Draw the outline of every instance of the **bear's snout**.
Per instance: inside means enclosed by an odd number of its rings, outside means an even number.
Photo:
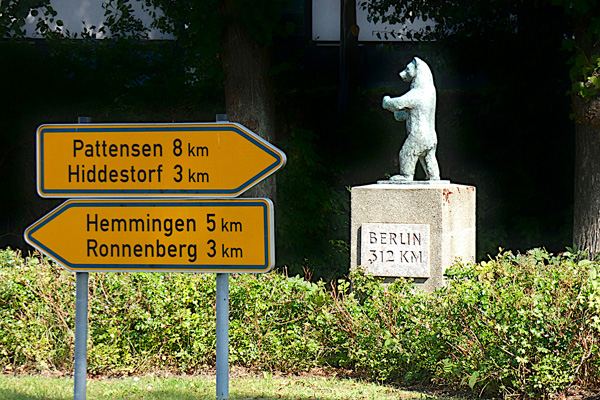
[[[405,70],[404,70],[399,73],[400,78],[405,82],[409,82],[412,80],[410,74]]]

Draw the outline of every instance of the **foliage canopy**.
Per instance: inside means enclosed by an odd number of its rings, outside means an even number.
[[[562,10],[563,16],[561,26],[564,48],[572,53],[570,77],[573,82],[573,91],[587,101],[592,97],[597,95],[600,88],[600,56],[598,50],[600,39],[600,6],[596,0],[547,0],[540,2],[534,2],[515,0],[493,0],[485,2],[475,2],[432,0],[399,1],[395,0],[371,0],[359,2],[360,7],[368,11],[371,21],[402,25],[420,19],[424,21],[433,20],[433,24],[420,30],[405,32],[406,38],[414,40],[446,40],[455,41],[467,38],[479,38],[485,40],[502,40],[508,36],[518,35],[529,30],[535,21],[534,15],[551,6]]]

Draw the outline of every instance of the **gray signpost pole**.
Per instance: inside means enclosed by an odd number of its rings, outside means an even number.
[[[89,273],[85,272],[76,272],[76,305],[75,328],[74,374],[74,400],[86,400],[87,357],[87,334],[88,328],[87,324],[88,312],[88,285]]]
[[[218,273],[216,277],[216,393],[217,399],[229,399],[229,351],[228,347],[229,341],[229,273]],[[228,114],[216,114],[216,122],[228,122]]]
[[[229,273],[218,273],[216,277],[216,393],[217,399],[229,399],[229,369],[228,348],[229,334],[228,330],[229,326]]]
[[[75,328],[74,372],[74,400],[86,400],[87,361],[87,346],[88,324],[88,292],[89,272],[76,272],[76,305]],[[90,123],[92,118],[86,117],[78,117],[78,123]]]

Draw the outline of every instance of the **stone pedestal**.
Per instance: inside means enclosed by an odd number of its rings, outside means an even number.
[[[414,278],[414,282],[424,290],[430,291],[444,284],[444,272],[457,258],[469,262],[475,261],[476,193],[475,187],[446,182],[437,183],[379,184],[353,187],[351,194],[351,266],[361,265],[371,274],[388,278],[407,277]]]

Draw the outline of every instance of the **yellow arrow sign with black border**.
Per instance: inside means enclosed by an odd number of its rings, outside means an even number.
[[[284,166],[287,158],[284,153],[241,125],[234,123],[173,123],[169,124],[83,124],[43,125],[38,128],[36,137],[37,169],[37,190],[40,196],[69,198],[80,197],[187,197],[191,196],[212,197],[236,197]]]
[[[274,265],[274,227],[272,202],[268,199],[238,199],[208,200],[181,199],[163,200],[68,200],[28,228],[24,234],[27,242],[52,258],[69,270],[93,272],[107,271],[186,272],[240,272],[257,273],[270,271]]]

